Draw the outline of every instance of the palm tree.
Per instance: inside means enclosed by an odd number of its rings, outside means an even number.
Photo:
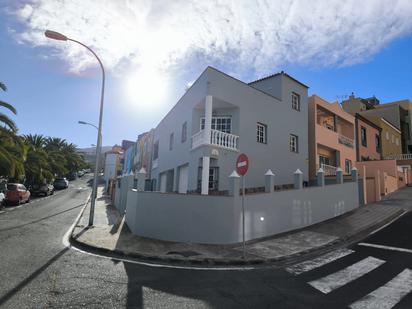
[[[0,125],[2,124],[3,129],[6,128],[12,131],[13,132],[17,132],[17,127],[13,120],[9,118],[6,114],[0,112]],[[16,109],[10,104],[6,102],[0,100],[0,107],[3,107],[10,111],[14,114],[16,115],[17,113]],[[4,83],[0,82],[0,89],[4,91],[8,90],[7,89],[6,85]]]
[[[16,135],[12,132],[5,129],[0,131],[0,176],[2,176],[18,181],[23,179],[25,174],[24,163],[27,157],[27,153],[28,149],[24,143],[23,139]]]
[[[27,135],[23,135],[23,138],[26,144],[31,147],[38,149],[40,149],[44,148],[46,142],[46,138],[42,135],[41,134],[37,134],[31,135],[33,134],[29,134]]]
[[[23,142],[15,133],[17,132],[17,127],[13,120],[9,118],[6,114],[0,112],[0,176],[16,179],[21,179],[24,175],[24,168],[23,163],[25,159],[27,152]],[[0,100],[0,107],[4,108],[16,115],[17,113],[16,109],[10,104]],[[0,90],[6,91],[7,87],[4,83],[0,82]]]
[[[45,149],[48,151],[60,151],[67,143],[65,139],[52,137],[48,137],[45,141]]]
[[[43,135],[35,135],[29,134],[22,137],[28,149],[27,157],[24,164],[26,176],[27,181],[31,184],[41,183],[45,181],[51,181],[53,177],[53,172],[51,171],[49,158],[48,154],[44,148],[45,143],[46,139]]]

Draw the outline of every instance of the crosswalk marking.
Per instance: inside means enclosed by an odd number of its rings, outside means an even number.
[[[399,274],[391,280],[384,285],[364,297],[358,301],[350,305],[350,308],[355,309],[372,309],[376,308],[385,309],[389,309],[396,305],[402,298],[412,291],[412,271],[409,269],[405,269]]]
[[[368,243],[358,243],[358,245],[363,246],[371,247],[381,249],[396,251],[410,253],[412,253],[412,250],[410,249],[401,248],[397,247],[386,246],[384,245],[380,245]]]
[[[343,248],[345,249],[339,249],[321,256],[314,259],[297,264],[294,265],[286,268],[287,271],[295,275],[298,275],[305,272],[310,271],[317,268],[327,264],[350,254],[354,252],[355,251],[347,249]]]
[[[336,289],[341,287],[354,280],[357,279],[373,270],[383,264],[386,261],[372,257],[368,257],[354,264],[339,271],[322,278],[309,282],[310,285],[325,294],[326,294]]]

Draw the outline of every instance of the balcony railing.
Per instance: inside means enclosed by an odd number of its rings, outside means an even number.
[[[351,139],[343,135],[339,134],[338,137],[338,141],[339,143],[351,148],[354,148],[354,140]]]
[[[232,134],[212,129],[210,136],[210,141],[206,141],[206,135],[204,129],[198,132],[192,136],[192,149],[196,148],[202,145],[212,145],[228,149],[237,151],[239,148],[238,144],[239,140],[239,136]]]
[[[383,159],[388,160],[412,160],[412,154],[398,154],[394,155],[387,156]]]
[[[319,166],[323,169],[325,177],[326,176],[336,176],[336,171],[337,167],[325,164],[322,164]]]

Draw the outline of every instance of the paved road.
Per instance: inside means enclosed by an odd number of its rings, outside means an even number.
[[[392,308],[412,308],[412,297],[409,292],[412,287],[411,273],[407,270],[412,269],[412,242],[409,237],[412,215],[406,215],[394,224],[351,248],[342,248],[304,264],[293,265],[287,269],[275,268],[246,271],[200,271],[151,267],[94,256],[66,248],[62,242],[62,238],[77,216],[89,192],[86,188],[84,179],[73,183],[70,188],[54,196],[15,210],[0,214],[0,259],[1,263],[0,282],[0,307],[9,308],[167,308],[347,308],[350,304],[354,308]],[[402,251],[384,247],[374,248],[371,244],[407,249]]]

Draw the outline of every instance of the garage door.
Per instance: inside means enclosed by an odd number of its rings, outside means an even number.
[[[160,192],[165,193],[166,191],[166,187],[167,177],[166,173],[162,173],[164,174],[161,174],[160,181]]]
[[[179,183],[178,192],[181,193],[187,193],[188,187],[188,165],[186,165],[179,168]]]

